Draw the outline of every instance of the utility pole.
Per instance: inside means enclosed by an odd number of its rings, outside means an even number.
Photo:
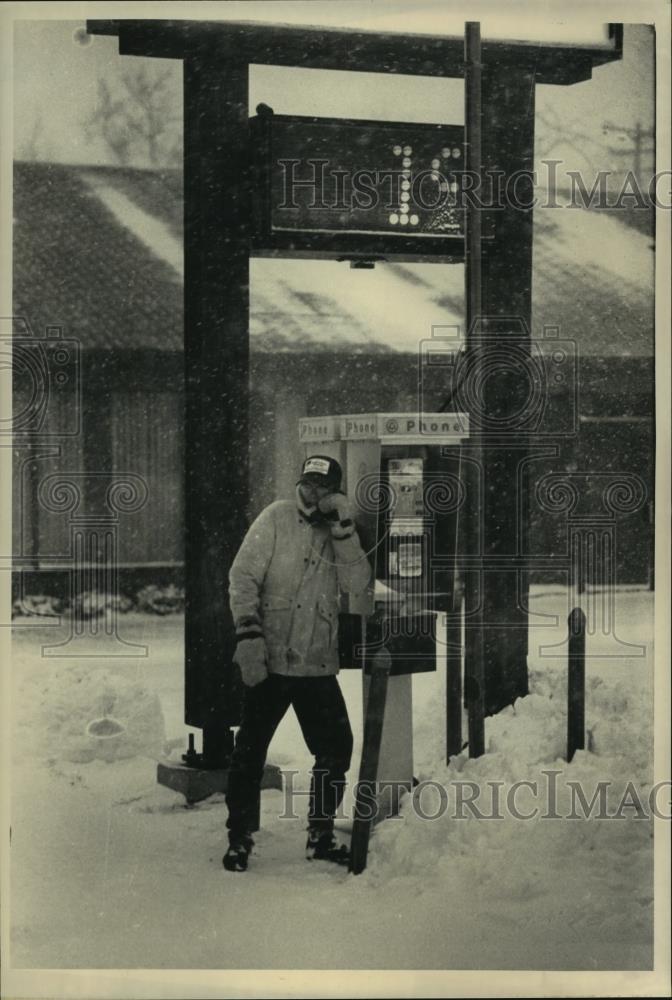
[[[605,135],[609,132],[619,133],[625,136],[631,141],[632,145],[627,147],[611,146],[606,147],[609,153],[619,157],[631,157],[632,167],[631,169],[638,181],[641,175],[643,156],[648,153],[651,157],[655,157],[655,131],[643,129],[639,119],[633,128],[626,128],[622,124],[610,121],[603,122],[602,130]]]

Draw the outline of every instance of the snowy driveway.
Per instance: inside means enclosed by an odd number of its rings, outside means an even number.
[[[127,616],[119,623],[125,638],[150,646],[147,659],[54,662],[40,656],[40,632],[33,628],[16,630],[14,653],[14,765],[12,775],[12,967],[57,968],[644,969],[652,964],[652,823],[631,807],[618,819],[519,820],[507,813],[500,819],[421,818],[407,798],[403,818],[387,821],[374,833],[368,870],[359,878],[303,859],[304,819],[279,820],[285,802],[281,791],[264,792],[262,827],[249,873],[237,876],[222,871],[226,809],[219,796],[188,810],[177,795],[155,784],[156,761],[167,743],[178,755],[187,741],[182,716],[182,620]],[[651,781],[652,658],[651,654],[589,659],[587,717],[591,745],[568,766],[562,760],[565,732],[564,660],[539,656],[539,646],[563,638],[564,625],[543,631],[550,619],[535,617],[531,641],[531,695],[486,723],[486,755],[476,762],[461,756],[447,769],[443,757],[443,679],[433,674],[414,677],[415,771],[422,783],[474,782],[488,791],[522,781],[549,782],[543,772],[558,771],[560,813],[567,804],[565,779],[580,780],[589,791],[601,779],[619,783],[609,795],[610,810],[619,803],[623,784],[631,779],[645,800]],[[73,735],[87,711],[87,672],[92,672],[119,699],[139,690],[127,757],[86,758]],[[646,647],[652,633],[652,594],[637,592],[617,595],[617,621],[621,638]],[[305,788],[309,763],[295,719],[286,717],[272,746],[271,759],[284,767],[300,767],[299,787]],[[340,676],[357,738],[361,738],[360,676],[347,671]],[[565,594],[549,589],[535,591],[532,611],[566,617]],[[156,734],[156,695],[165,721],[165,733]],[[432,810],[432,787],[425,786],[422,808]],[[588,649],[599,652],[599,638]]]

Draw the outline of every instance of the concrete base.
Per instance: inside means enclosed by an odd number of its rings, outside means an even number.
[[[216,793],[225,793],[227,788],[228,769],[204,769],[194,768],[175,762],[167,763],[159,762],[157,769],[157,782],[183,795],[189,805],[203,800]],[[282,773],[276,765],[266,764],[261,784],[261,789],[270,788],[282,790]]]

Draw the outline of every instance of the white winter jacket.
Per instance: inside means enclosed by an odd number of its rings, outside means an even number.
[[[240,630],[253,621],[260,622],[267,647],[269,673],[299,676],[322,676],[338,673],[338,628],[339,592],[360,593],[367,589],[371,576],[371,569],[356,532],[349,539],[333,540],[328,526],[311,524],[307,512],[298,509],[296,501],[277,501],[264,509],[248,530],[230,571],[230,605],[236,629]]]

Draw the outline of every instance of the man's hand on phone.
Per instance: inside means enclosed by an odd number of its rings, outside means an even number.
[[[329,525],[332,536],[336,539],[344,539],[349,537],[354,533],[355,525],[351,506],[347,496],[341,493],[332,493],[322,498],[318,505],[319,509],[325,516]]]

